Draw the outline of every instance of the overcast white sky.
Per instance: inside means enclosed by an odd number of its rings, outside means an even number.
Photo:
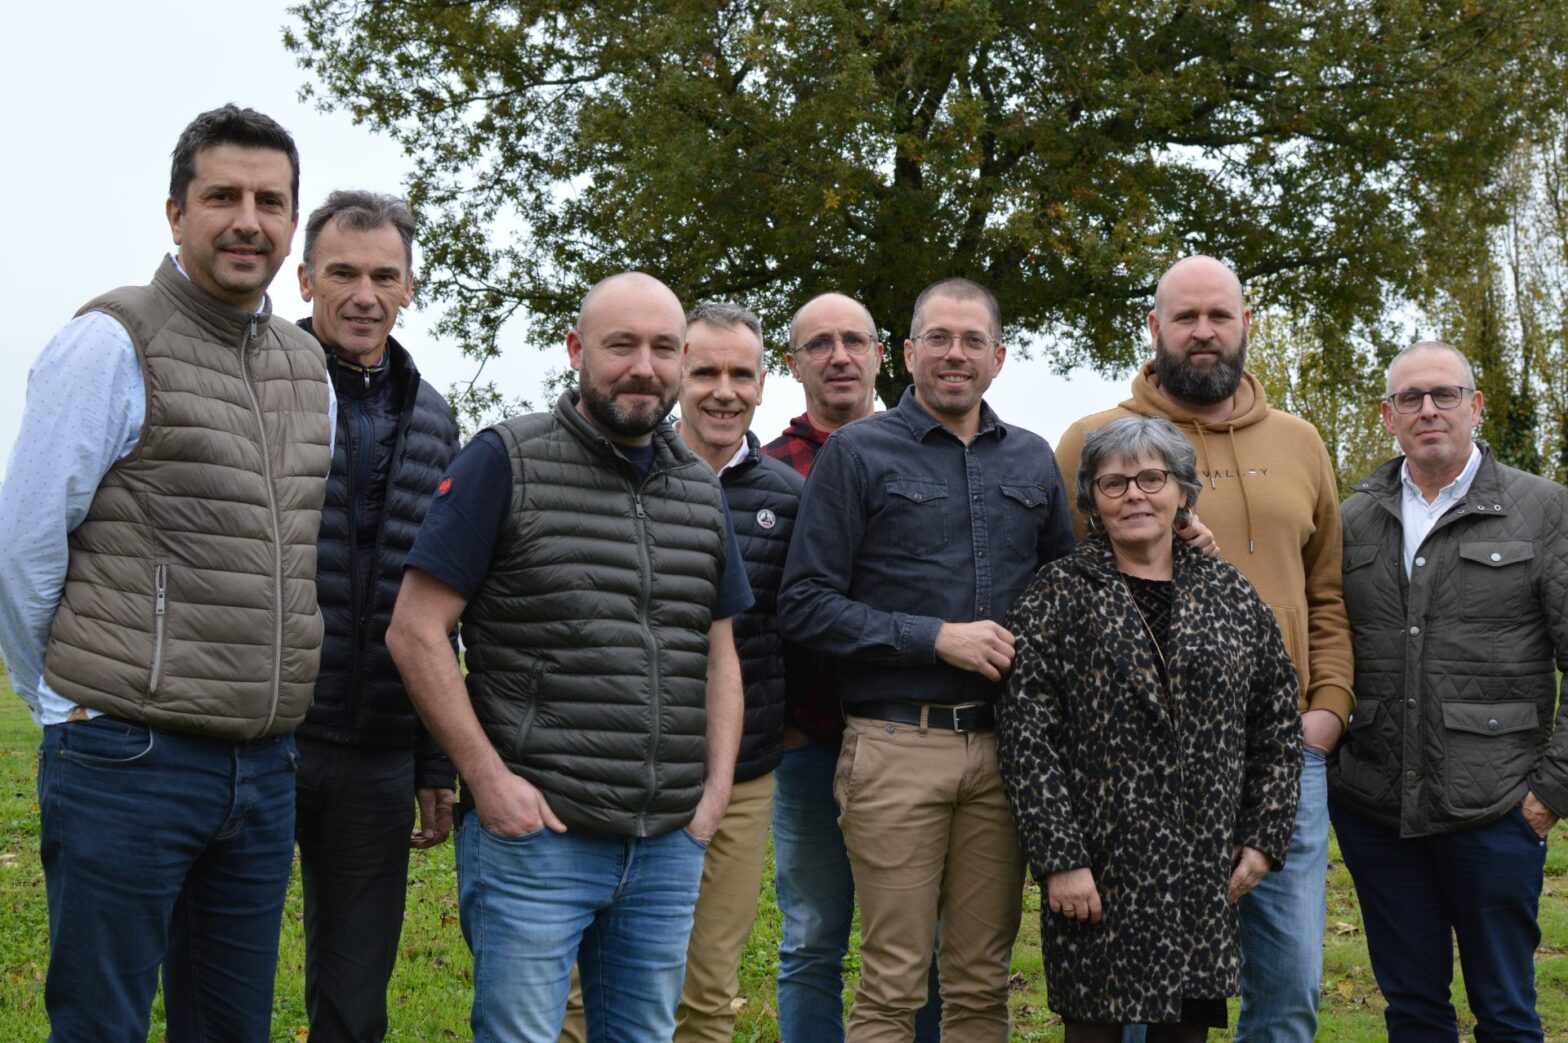
[[[267,112],[292,132],[301,152],[301,207],[306,213],[336,187],[401,191],[408,166],[395,146],[337,113],[324,115],[299,102],[295,95],[304,75],[280,43],[288,16],[282,0],[244,3],[155,0],[136,4],[91,0],[86,3],[10,4],[0,20],[6,47],[0,66],[0,94],[7,98],[5,162],[1,163],[0,310],[12,332],[0,352],[0,468],[8,461],[24,405],[27,370],[45,343],[87,300],[114,286],[146,282],[172,244],[164,215],[170,151],[182,127],[198,112],[231,101]],[[1023,362],[1011,359],[987,398],[1003,417],[1055,440],[1072,420],[1124,398],[1127,380],[1105,381],[1085,369],[1068,379],[1053,375],[1044,361]],[[471,377],[475,367],[453,344],[434,341],[426,331],[432,316],[406,310],[396,336],[413,351],[423,374],[440,390]],[[564,347],[548,353],[526,349],[518,338],[515,348],[485,372],[509,395],[538,399],[545,372],[564,365]],[[766,441],[802,410],[802,396],[789,374],[772,374],[754,427]],[[307,315],[294,273],[302,240],[300,236],[272,287],[275,312],[292,319]],[[789,317],[762,316],[771,332]]]

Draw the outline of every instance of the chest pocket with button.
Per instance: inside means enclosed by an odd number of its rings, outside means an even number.
[[[886,480],[886,499],[883,509],[872,522],[884,546],[896,551],[902,550],[918,558],[945,548],[950,537],[948,529],[948,491],[945,482],[922,478],[894,477]]]
[[[1003,498],[1002,532],[1009,548],[1020,557],[1032,560],[1037,551],[1041,531],[1046,523],[1051,498],[1043,486],[1036,484],[998,484]]]
[[[1532,573],[1533,545],[1531,541],[1463,541],[1459,546],[1460,616],[1467,621],[1484,621],[1517,618],[1521,610],[1521,602],[1532,598]]]

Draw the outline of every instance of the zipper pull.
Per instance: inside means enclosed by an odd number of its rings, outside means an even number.
[[[366,368],[362,369],[363,379],[363,385],[366,390],[370,389],[371,379],[370,369]]]
[[[246,338],[247,343],[255,338],[256,334],[256,320],[254,316],[252,316],[248,324]]]
[[[156,584],[155,597],[155,614],[159,616],[165,615],[166,609],[166,565],[157,565],[155,579]]]
[[[636,517],[640,519],[646,518],[640,495],[634,494],[634,509]]]

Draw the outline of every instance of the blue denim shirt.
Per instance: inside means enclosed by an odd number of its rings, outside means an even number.
[[[967,446],[932,417],[907,389],[898,407],[842,427],[829,439],[816,458],[805,489],[778,600],[779,623],[788,639],[838,657],[843,701],[848,713],[858,704],[891,700],[948,704],[995,700],[1001,686],[937,660],[935,636],[943,622],[1001,621],[1038,567],[1070,552],[1075,544],[1063,482],[1048,442],[1028,430],[1004,424],[983,404],[979,432]]]

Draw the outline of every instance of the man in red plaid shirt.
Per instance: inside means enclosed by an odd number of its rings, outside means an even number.
[[[781,1043],[835,1043],[843,1040],[842,970],[854,908],[854,886],[831,787],[844,723],[830,668],[789,705],[783,761],[777,771],[773,822],[778,903],[783,915],[778,996]],[[830,293],[812,299],[798,310],[790,323],[787,364],[805,392],[806,411],[763,450],[806,476],[828,435],[846,423],[871,415],[875,408],[875,379],[885,353],[874,320],[864,305],[842,294]],[[937,1043],[941,1004],[933,1000],[919,1015],[915,1043]],[[933,961],[931,996],[937,996]]]

